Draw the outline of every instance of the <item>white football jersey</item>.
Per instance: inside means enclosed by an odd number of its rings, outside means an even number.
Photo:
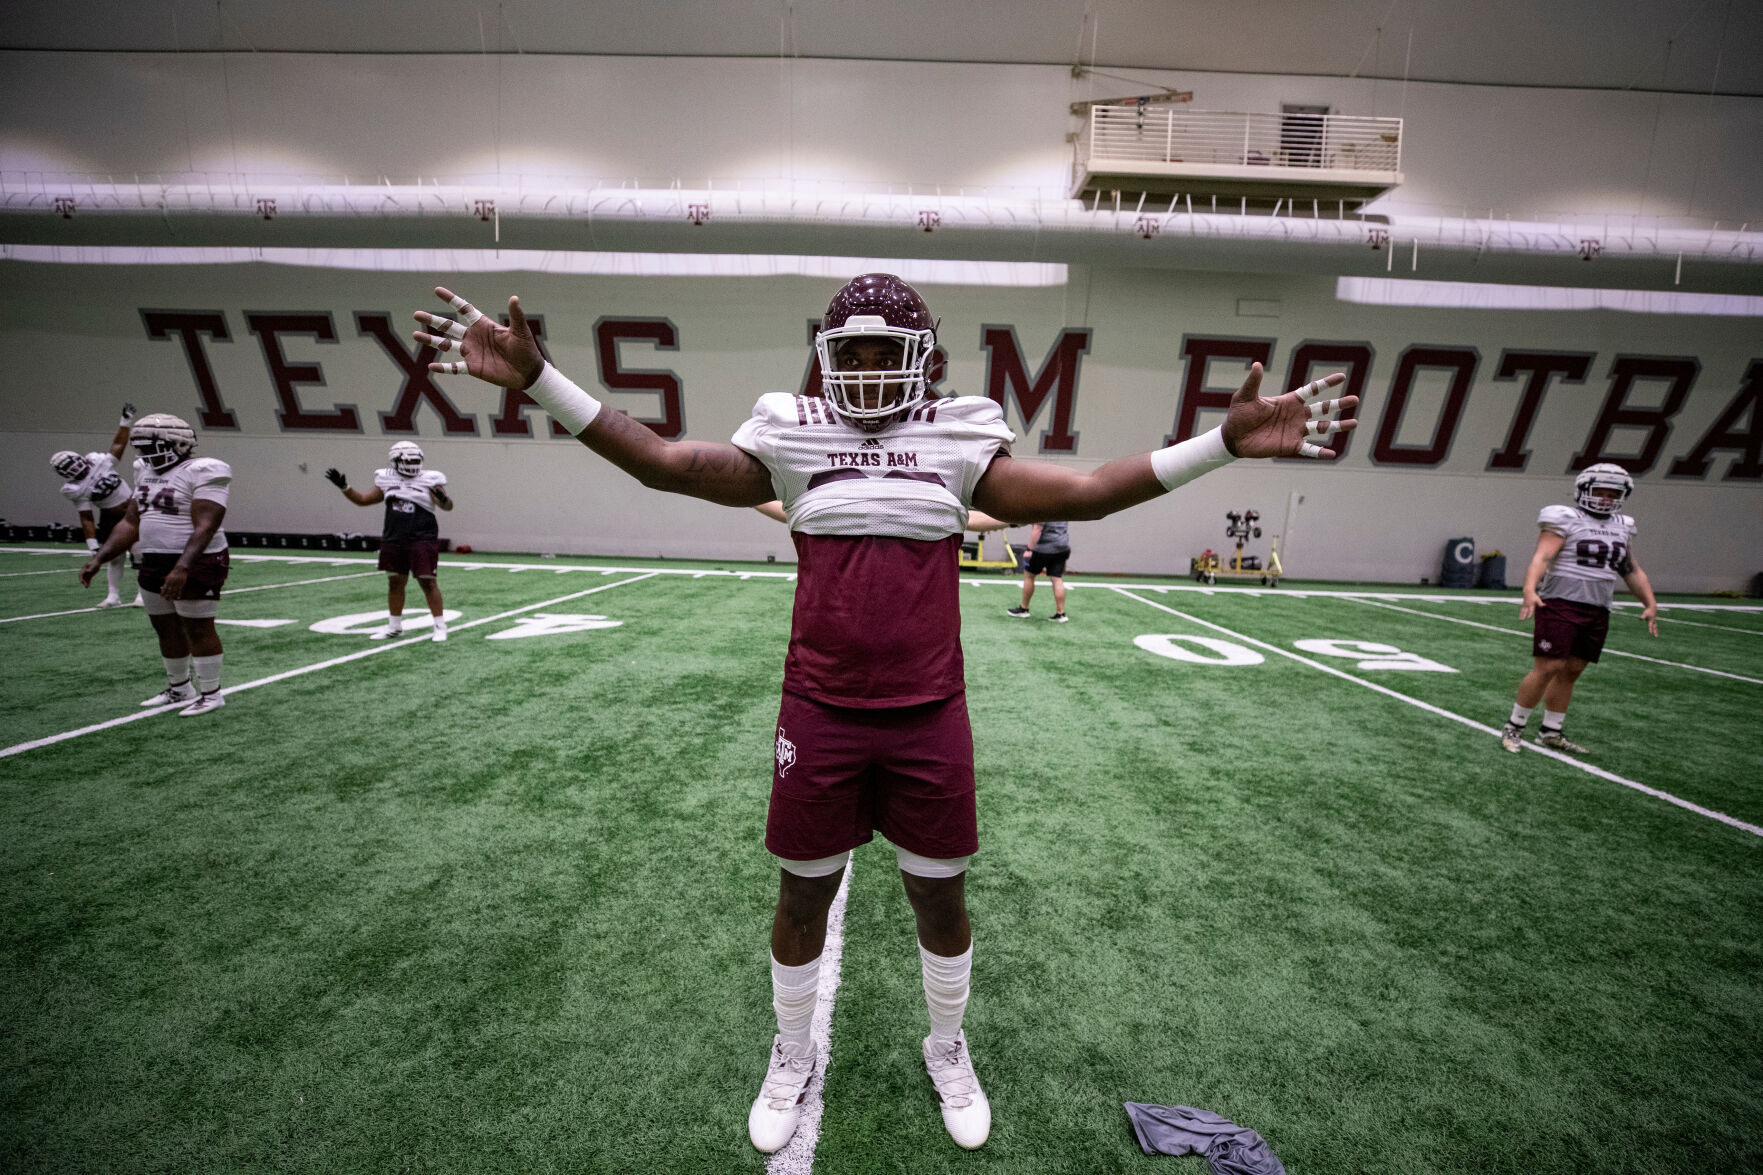
[[[140,532],[136,552],[181,554],[194,533],[190,505],[198,499],[216,502],[225,507],[232,477],[229,464],[213,458],[191,458],[162,473],[155,473],[141,459],[135,462],[136,488],[134,497],[139,510]],[[228,544],[224,529],[218,529],[202,553],[213,553],[227,549]]]
[[[774,392],[760,397],[751,416],[736,432],[731,442],[766,464],[792,531],[822,535],[868,535],[932,541],[963,531],[975,486],[995,456],[1014,441],[996,402],[982,397],[957,397],[926,401],[880,432],[864,432],[837,415],[825,399]]]
[[[90,469],[85,477],[64,484],[59,491],[72,502],[78,510],[102,510],[126,504],[132,493],[130,486],[115,472],[115,459],[109,451],[84,454]]]
[[[1562,536],[1564,541],[1537,590],[1543,599],[1561,599],[1610,609],[1617,583],[1632,569],[1631,550],[1636,527],[1633,517],[1618,513],[1602,519],[1576,506],[1554,505],[1543,508],[1537,522],[1542,529]]]
[[[425,468],[412,477],[406,477],[389,468],[381,468],[374,471],[373,483],[387,497],[411,502],[426,510],[432,509],[433,503],[429,491],[434,488],[444,487],[447,483],[445,475],[439,470]]]

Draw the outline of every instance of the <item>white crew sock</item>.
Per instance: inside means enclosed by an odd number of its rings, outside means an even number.
[[[219,690],[222,667],[223,655],[218,654],[211,656],[196,656],[192,658],[196,676],[196,682],[201,693],[206,694]]]
[[[120,599],[124,571],[124,567],[120,560],[110,562],[105,567],[107,576],[108,594],[107,599]]]
[[[1526,707],[1514,704],[1509,721],[1513,725],[1521,729],[1525,727],[1529,718],[1534,711],[1535,707]]]
[[[799,1057],[806,1056],[812,1046],[812,1021],[818,997],[821,956],[798,966],[785,966],[772,957],[771,964],[774,1009],[777,1016],[779,1034],[785,1051]]]
[[[1558,712],[1549,710],[1545,708],[1542,726],[1544,730],[1560,731],[1563,725],[1565,717],[1565,711]]]
[[[398,632],[402,631],[402,614],[390,614],[386,627],[393,632]]]
[[[187,655],[180,658],[162,657],[169,687],[187,683],[190,678],[190,659]]]
[[[923,983],[931,1027],[930,1035],[934,1044],[949,1044],[959,1035],[969,995],[972,957],[972,945],[960,956],[947,957],[934,954],[920,945]]]

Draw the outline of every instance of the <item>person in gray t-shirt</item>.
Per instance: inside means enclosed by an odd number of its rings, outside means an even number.
[[[1034,523],[1027,546],[1029,552],[1025,569],[1020,605],[1006,610],[1008,615],[1018,618],[1030,617],[1029,604],[1034,593],[1036,576],[1045,572],[1052,584],[1056,610],[1049,620],[1062,623],[1068,620],[1065,608],[1066,591],[1063,578],[1070,550],[1067,521]]]

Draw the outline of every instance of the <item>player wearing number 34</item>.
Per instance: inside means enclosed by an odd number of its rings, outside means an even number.
[[[145,607],[157,635],[168,687],[141,705],[156,706],[189,703],[179,712],[186,717],[210,713],[226,705],[220,686],[223,648],[213,622],[229,568],[228,540],[222,528],[232,479],[230,465],[217,459],[194,456],[198,436],[189,424],[174,415],[156,413],[139,418],[129,441],[136,450],[135,491],[123,518],[79,572],[82,584],[89,585],[98,570],[134,545],[140,562],[138,581]]]
[[[1520,684],[1514,707],[1501,732],[1502,746],[1512,753],[1520,752],[1524,727],[1539,701],[1545,709],[1538,745],[1558,751],[1584,753],[1587,748],[1566,739],[1561,729],[1576,681],[1588,664],[1598,660],[1605,641],[1616,580],[1621,579],[1644,606],[1642,615],[1652,636],[1657,637],[1657,604],[1647,577],[1633,556],[1632,543],[1637,523],[1621,510],[1633,488],[1633,478],[1618,464],[1601,463],[1588,466],[1575,479],[1575,505],[1547,505],[1538,516],[1541,533],[1524,580],[1520,619],[1534,618],[1533,667]]]
[[[963,1032],[973,944],[963,887],[970,857],[978,848],[973,756],[959,637],[958,553],[971,508],[1007,522],[1097,518],[1155,498],[1238,457],[1333,457],[1324,438],[1353,428],[1356,397],[1322,398],[1345,378],[1336,374],[1281,396],[1262,399],[1258,364],[1232,398],[1223,427],[1166,449],[1113,460],[1091,471],[1014,459],[1000,406],[983,397],[930,398],[926,373],[936,345],[935,322],[918,292],[893,274],[866,274],[836,292],[815,339],[824,395],[764,394],[729,444],[661,440],[648,427],[602,405],[542,358],[517,298],[510,298],[506,328],[443,288],[435,291],[459,319],[419,311],[417,340],[443,353],[431,369],[524,390],[585,446],[650,487],[744,509],[779,499],[799,555],[765,845],[781,864],[779,897],[771,927],[772,991],[779,1026],[749,1119],[749,1139],[759,1151],[776,1152],[793,1136],[820,1053],[812,1029],[828,915],[851,851],[880,832],[893,843],[916,925],[930,1029],[921,1049],[948,1134],[963,1148],[981,1146],[992,1120]]]

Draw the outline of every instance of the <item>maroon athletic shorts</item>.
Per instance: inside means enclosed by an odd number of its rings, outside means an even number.
[[[199,555],[190,569],[181,596],[183,600],[219,599],[230,568],[230,551],[224,550]],[[139,557],[138,584],[142,590],[159,594],[166,576],[174,567],[181,556],[168,553],[144,553]]]
[[[1533,656],[1551,658],[1577,657],[1589,663],[1597,662],[1606,639],[1609,617],[1608,610],[1577,602],[1549,598],[1534,614]]]
[[[395,574],[413,574],[419,578],[435,577],[438,565],[439,542],[432,539],[408,543],[382,543],[379,552],[378,569]]]
[[[779,716],[773,781],[765,840],[767,850],[786,860],[813,860],[832,856],[871,841],[876,830],[898,847],[927,858],[948,859],[972,855],[978,848],[972,737],[964,694],[905,708],[863,709],[831,706],[785,691]]]

